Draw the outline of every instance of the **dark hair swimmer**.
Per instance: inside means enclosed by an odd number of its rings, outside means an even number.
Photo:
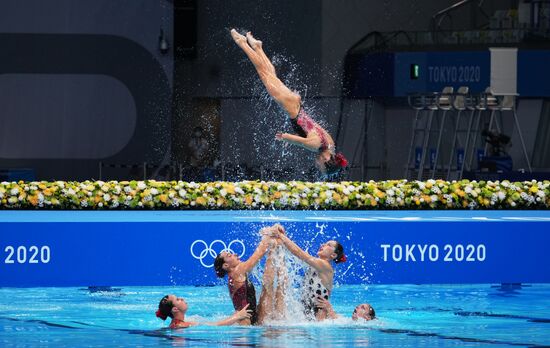
[[[279,104],[289,117],[295,134],[277,132],[274,139],[302,147],[316,154],[315,165],[324,177],[329,178],[338,175],[348,164],[344,155],[336,150],[336,143],[327,130],[314,120],[302,107],[302,99],[300,95],[293,91],[280,80],[272,63],[264,51],[262,41],[258,40],[249,32],[243,35],[232,28],[231,35],[236,44],[241,48],[254,66],[261,81],[264,85],[268,94]]]
[[[364,303],[357,306],[354,310],[352,314],[352,319],[356,321],[362,319],[368,321],[376,319],[375,309],[368,303]],[[328,319],[335,319],[339,317],[339,316],[334,310],[331,304],[328,300],[324,299],[320,299],[316,302],[318,306],[326,310]]]
[[[156,316],[165,321],[168,317],[172,318],[169,328],[173,329],[182,328],[187,328],[191,326],[203,325],[224,326],[232,325],[244,319],[250,318],[251,314],[246,305],[242,310],[236,312],[228,318],[215,322],[203,322],[205,323],[185,321],[185,315],[188,309],[188,306],[186,302],[183,298],[171,294],[165,296],[160,300]]]
[[[337,264],[347,260],[343,247],[338,241],[331,240],[321,245],[317,253],[317,257],[311,255],[299,247],[285,235],[283,226],[278,225],[278,236],[284,245],[290,252],[310,266],[304,277],[304,282],[302,288],[302,302],[304,305],[306,315],[313,316],[318,320],[323,320],[326,316],[326,311],[316,305],[316,299],[329,299],[333,286],[334,274],[334,270],[331,264],[331,260]]]
[[[222,278],[228,275],[228,287],[230,296],[235,310],[240,310],[246,306],[252,311],[251,317],[240,322],[241,325],[254,325],[259,321],[258,312],[255,287],[249,279],[248,274],[268,251],[270,245],[274,243],[274,238],[264,236],[254,252],[247,261],[241,261],[238,256],[233,253],[223,251],[218,254],[214,262],[214,267],[217,277]],[[269,229],[268,227],[261,230]]]

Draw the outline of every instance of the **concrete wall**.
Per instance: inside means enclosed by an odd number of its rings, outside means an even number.
[[[172,46],[173,10],[171,1],[100,0],[88,1],[54,0],[50,1],[32,0],[24,1],[7,0],[0,2],[0,92],[0,168],[27,167],[34,168],[39,179],[86,179],[98,176],[98,161],[123,163],[160,162],[169,150],[169,130],[173,61],[171,52],[163,56],[158,49],[160,29],[164,29],[168,43]]]

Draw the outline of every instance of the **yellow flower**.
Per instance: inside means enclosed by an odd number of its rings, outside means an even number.
[[[233,185],[229,184],[225,187],[226,189],[226,191],[230,194],[235,194],[235,187]]]
[[[204,197],[200,196],[202,197],[197,197],[196,202],[198,205],[202,205],[202,206],[206,205],[207,201]]]
[[[28,200],[33,206],[37,206],[38,204],[38,197],[35,195],[31,195],[33,196],[29,196]]]

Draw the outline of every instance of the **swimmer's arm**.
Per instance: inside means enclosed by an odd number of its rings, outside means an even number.
[[[327,270],[326,262],[318,258],[312,256],[303,250],[291,240],[284,234],[280,232],[279,237],[289,251],[297,257],[305,262],[312,267],[318,271],[323,272]]]
[[[316,302],[317,306],[320,308],[324,309],[324,310],[326,314],[326,319],[337,319],[339,316],[334,310],[331,304],[328,300],[322,298],[318,298]]]
[[[247,309],[249,305],[248,303],[244,308],[239,311],[235,312],[234,314],[227,318],[216,322],[206,323],[205,322],[206,325],[215,326],[227,326],[235,324],[244,319],[250,319],[252,314],[252,310]]]
[[[263,257],[267,251],[269,246],[269,238],[263,238],[254,252],[248,260],[242,262],[239,266],[238,272],[242,274],[250,272],[259,261]]]
[[[313,151],[317,151],[320,145],[319,140],[314,138],[307,137],[307,138],[287,133],[278,133],[277,138],[284,141],[292,144],[301,146],[309,150]]]

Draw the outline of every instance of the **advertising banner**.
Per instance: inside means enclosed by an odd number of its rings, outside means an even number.
[[[85,216],[67,213],[59,218],[46,220],[19,213],[18,218],[4,218],[11,212],[0,212],[0,287],[156,285],[206,285],[219,284],[213,269],[214,258],[223,250],[234,252],[244,260],[250,256],[260,241],[259,228],[278,222],[284,226],[290,238],[312,255],[316,255],[320,245],[330,240],[337,240],[343,245],[348,261],[334,265],[336,282],[343,284],[382,284],[405,283],[424,284],[447,283],[517,283],[550,282],[550,257],[546,250],[550,242],[550,213],[542,211],[496,212],[445,211],[433,212],[342,212],[275,212],[271,213],[229,212],[219,215],[208,212],[131,212],[87,212]]]

